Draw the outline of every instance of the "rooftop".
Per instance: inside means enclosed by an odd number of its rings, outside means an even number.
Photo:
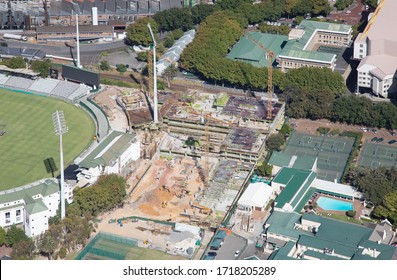
[[[47,196],[59,192],[59,187],[58,182],[54,179],[43,179],[33,183],[23,186],[5,191],[0,192],[0,203],[3,204],[20,200],[24,199],[25,200],[27,199],[30,202],[35,201],[31,198],[36,195]],[[29,202],[25,201],[26,204]]]
[[[397,2],[394,0],[383,0],[378,6],[374,14],[363,33],[362,37],[368,36],[372,40],[381,40],[388,39],[386,40],[397,42],[397,36],[390,36],[394,29],[397,24],[397,18],[395,12],[397,9]]]
[[[136,141],[135,134],[128,134],[116,131],[112,131],[91,153],[87,155],[85,159],[78,165],[81,167],[88,168],[100,166],[113,165],[112,162],[116,160],[132,143]]]
[[[229,58],[236,61],[240,61],[249,63],[256,67],[268,67],[268,63],[267,52],[247,37],[248,36],[243,35],[240,39],[234,46],[230,52],[227,56]],[[281,51],[288,39],[288,36],[282,35],[271,34],[267,34],[259,32],[248,32],[248,35],[253,38],[257,42],[264,47],[272,51],[275,55],[272,60],[273,64],[276,57]]]
[[[253,183],[249,184],[249,185],[240,198],[238,202],[238,204],[250,206],[261,207],[263,207],[265,203],[266,203],[273,192],[273,188],[266,184],[262,182],[256,182],[258,183]]]
[[[283,208],[285,204],[289,204],[294,210],[305,195],[317,174],[313,172],[303,171],[297,171],[290,179],[286,185],[284,189],[280,194],[275,201],[275,207],[279,208]]]
[[[307,46],[312,39],[314,35],[317,31],[339,33],[344,34],[348,34],[351,30],[351,26],[349,25],[315,21],[303,20],[298,28],[304,30],[303,34],[299,32],[302,36],[300,38],[288,41],[283,49],[279,55],[281,57],[292,57],[297,59],[308,60],[326,63],[330,63],[336,59],[336,55],[328,53],[316,51],[311,51],[307,49]],[[297,31],[293,31],[293,33],[297,33]]]

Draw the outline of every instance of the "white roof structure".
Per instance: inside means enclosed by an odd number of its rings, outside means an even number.
[[[174,230],[177,231],[182,232],[186,231],[190,232],[196,236],[199,235],[201,230],[200,227],[190,225],[181,223],[176,223],[175,226]]]
[[[354,198],[359,198],[363,195],[354,188],[348,185],[344,185],[339,183],[332,182],[319,179],[315,178],[310,187],[313,187],[321,191],[321,190],[326,192],[344,195],[344,196],[348,196]]]
[[[192,42],[195,36],[195,30],[190,30],[186,32],[185,31],[184,35],[175,42],[172,47],[165,52],[163,56],[157,63],[157,73],[158,75],[162,75],[163,71],[172,64],[177,64],[178,61],[184,49],[188,44]]]
[[[270,186],[262,182],[258,182],[254,183],[251,183],[240,198],[238,202],[239,205],[258,207],[263,207],[269,200],[273,192],[273,188]]]

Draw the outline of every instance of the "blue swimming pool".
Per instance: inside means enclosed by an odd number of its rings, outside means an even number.
[[[325,210],[338,211],[344,211],[353,210],[354,208],[352,203],[344,201],[333,199],[321,196],[317,201],[318,206]]]

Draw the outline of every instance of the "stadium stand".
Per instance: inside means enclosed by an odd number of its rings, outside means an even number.
[[[31,86],[34,81],[34,80],[24,78],[20,77],[13,76],[9,78],[5,84],[6,87],[10,87],[23,90],[27,89]]]
[[[45,93],[49,95],[59,83],[59,80],[48,78],[46,79],[39,79],[34,82],[30,87],[29,89],[30,91],[39,92]]]
[[[69,102],[76,102],[80,98],[89,93],[90,87],[83,85],[70,82],[64,81],[48,78],[43,79],[41,78],[34,80],[26,78],[14,76],[9,76],[0,73],[0,85],[7,88],[21,90],[29,92],[37,93],[41,95],[45,95],[60,98]]]

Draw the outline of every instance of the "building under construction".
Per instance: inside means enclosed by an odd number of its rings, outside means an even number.
[[[225,95],[221,97],[214,95],[195,92],[191,92],[178,98],[177,102],[173,102],[168,111],[164,112],[163,117],[163,129],[174,137],[165,142],[161,149],[164,152],[186,155],[203,156],[206,152],[214,156],[219,156],[225,158],[230,158],[243,161],[254,162],[259,158],[264,149],[265,140],[269,134],[275,131],[278,126],[280,126],[284,118],[284,104],[277,102],[272,102],[272,119],[267,119],[267,101],[251,97],[246,97]],[[218,99],[223,98],[223,103]]]

